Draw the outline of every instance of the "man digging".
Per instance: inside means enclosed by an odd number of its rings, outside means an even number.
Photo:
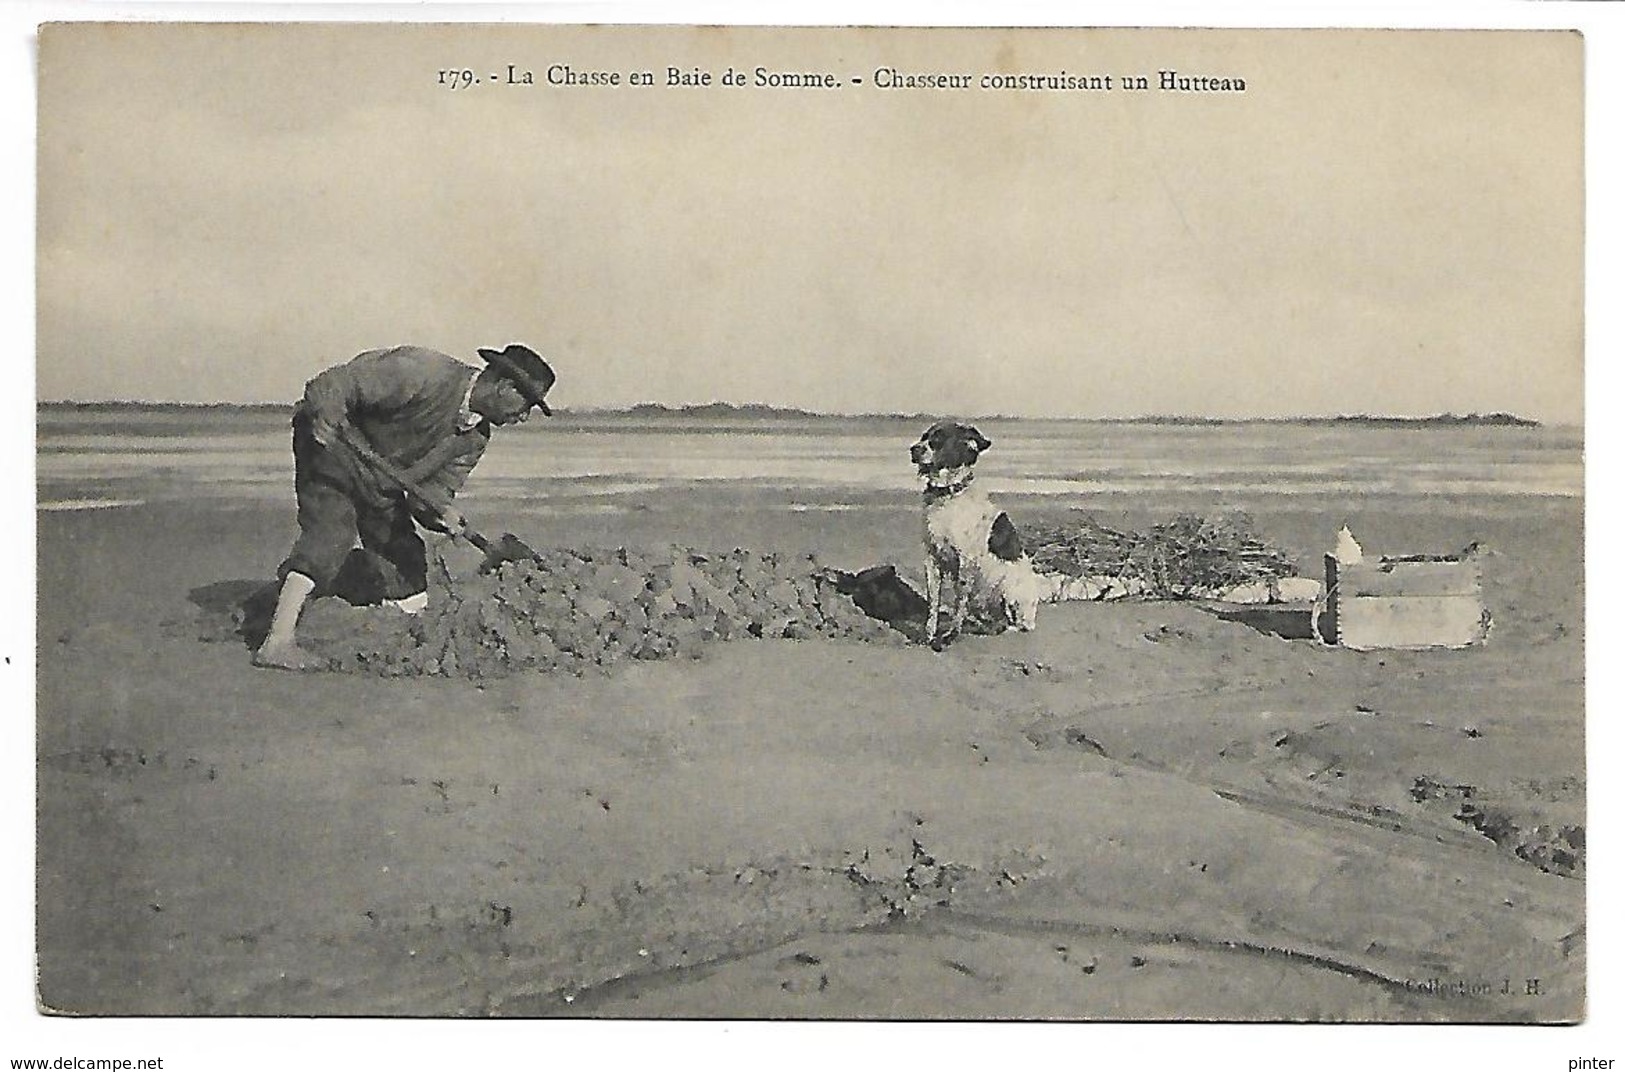
[[[415,614],[427,604],[427,562],[425,546],[413,523],[438,532],[456,532],[465,525],[450,504],[487,447],[492,427],[525,421],[533,406],[552,416],[544,397],[555,381],[555,373],[537,352],[516,343],[502,350],[478,349],[487,366],[480,370],[434,350],[410,346],[368,351],[309,380],[292,419],[299,535],[278,573],[280,588],[270,630],[252,660],[258,666],[292,670],[320,669],[326,662],[298,646],[294,629],[311,592],[329,589],[357,541],[383,563],[386,603]],[[409,495],[345,442],[358,441],[400,472],[420,495]]]

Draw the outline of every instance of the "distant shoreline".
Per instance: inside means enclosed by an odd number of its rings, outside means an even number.
[[[1151,415],[1131,417],[1051,417],[1027,418],[996,414],[974,416],[978,420],[1027,420],[1093,424],[1192,426],[1216,426],[1273,424],[1316,426],[1359,425],[1383,427],[1542,427],[1541,421],[1503,412],[1417,416],[1370,415],[1366,414],[1228,418],[1170,415]],[[919,413],[826,413],[760,404],[715,403],[673,406],[646,402],[628,407],[556,407],[560,415],[584,417],[643,417],[657,420],[683,418],[931,421],[939,415]],[[96,400],[92,401],[39,401],[36,410],[42,415],[52,413],[152,413],[265,414],[289,411],[290,403],[260,403]]]

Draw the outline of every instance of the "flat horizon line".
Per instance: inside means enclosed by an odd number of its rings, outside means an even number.
[[[1361,413],[1284,415],[1280,416],[1215,416],[1180,414],[1145,414],[1129,416],[1031,416],[1001,413],[963,414],[963,419],[991,421],[1042,421],[1066,423],[1204,425],[1321,423],[1354,423],[1458,426],[1581,427],[1581,422],[1546,422],[1502,411],[1488,413],[1380,414]],[[650,416],[658,419],[689,416],[791,417],[805,419],[934,420],[943,415],[929,412],[831,412],[762,403],[735,403],[671,404],[643,402],[625,406],[555,406],[556,414],[583,416]],[[137,399],[57,399],[36,401],[37,410],[184,410],[268,412],[291,409],[293,402],[208,402]]]

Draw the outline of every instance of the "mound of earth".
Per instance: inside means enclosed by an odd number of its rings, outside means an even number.
[[[299,642],[339,671],[394,676],[488,677],[519,671],[578,671],[636,660],[700,657],[709,643],[740,639],[845,638],[877,643],[903,643],[916,615],[923,620],[924,601],[886,565],[854,574],[821,566],[816,559],[750,551],[705,552],[674,546],[660,552],[607,549],[555,549],[475,575],[455,576],[438,561],[431,568],[428,609],[416,616],[403,613],[363,587],[311,600],[299,622]],[[222,613],[222,598],[200,598],[199,636],[212,640],[240,638],[255,646],[265,634],[276,591],[266,584]]]

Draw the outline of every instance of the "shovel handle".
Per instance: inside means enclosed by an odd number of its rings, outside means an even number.
[[[447,512],[436,505],[432,499],[398,467],[380,455],[348,427],[340,426],[337,431],[337,437],[340,442],[373,469],[424,505],[433,509],[438,520],[455,536],[461,537],[483,552],[490,553],[492,549],[490,541],[464,523],[453,527]]]

